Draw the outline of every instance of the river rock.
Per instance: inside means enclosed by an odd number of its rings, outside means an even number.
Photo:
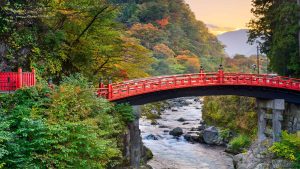
[[[158,137],[152,134],[151,134],[147,136],[146,135],[145,139],[150,140],[158,140]]]
[[[206,128],[205,124],[200,124],[202,125],[198,126],[198,130],[200,131],[205,129]]]
[[[186,125],[191,124],[189,122],[185,122],[181,125]]]
[[[178,127],[175,128],[169,132],[169,134],[177,137],[181,136],[183,133],[183,132],[182,128]]]
[[[179,110],[178,107],[173,107],[172,106],[171,111],[176,112]]]
[[[168,128],[168,126],[162,125],[160,125],[159,128]]]
[[[205,125],[206,124],[204,120],[200,120],[200,125]]]
[[[181,122],[185,122],[187,120],[185,119],[181,117],[181,119],[180,117],[177,121]]]
[[[219,134],[219,133],[216,127],[212,126],[207,128],[206,128],[203,133],[203,137],[204,141],[206,144],[215,145],[220,145],[221,139],[220,141]]]
[[[236,155],[233,158],[236,169],[280,169],[278,168],[285,169],[291,169],[292,167],[292,163],[286,160],[280,159],[274,159],[274,156],[268,150],[271,145],[272,140],[267,140],[262,143],[254,142],[256,143],[252,144],[248,152]]]

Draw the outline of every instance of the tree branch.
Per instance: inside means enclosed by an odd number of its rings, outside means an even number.
[[[86,27],[80,34],[72,44],[74,44],[78,43],[80,39],[88,30],[96,20],[98,16],[106,10],[109,6],[106,6],[104,7],[97,12],[96,14]]]

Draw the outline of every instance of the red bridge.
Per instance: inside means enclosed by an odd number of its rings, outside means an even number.
[[[263,74],[264,75],[236,73],[224,73],[222,69],[215,73],[204,73],[203,70],[199,73],[195,74],[187,74],[168,76],[153,77],[126,81],[118,83],[112,83],[105,85],[101,82],[98,91],[98,95],[108,99],[110,101],[119,103],[123,103],[127,102],[133,105],[137,105],[179,97],[192,96],[226,95],[233,95],[253,97],[264,99],[284,99],[288,102],[300,104],[300,79],[295,79],[287,77],[278,76]]]
[[[32,72],[22,72],[22,69],[20,68],[19,67],[18,72],[0,72],[0,92],[5,92],[14,91],[20,88],[27,86],[27,87],[34,86],[36,83],[35,72],[33,68]]]

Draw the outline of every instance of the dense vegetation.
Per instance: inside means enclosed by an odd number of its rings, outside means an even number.
[[[299,5],[297,4],[297,0],[252,0],[253,6],[252,12],[255,16],[255,18],[251,20],[249,24],[250,30],[249,41],[254,42],[257,38],[261,38],[261,51],[265,53],[269,57],[270,61],[270,67],[276,72],[282,75],[300,76],[299,42],[298,38],[299,24]]]
[[[113,2],[122,6],[122,13],[119,17],[119,20],[123,23],[127,25],[128,33],[139,39],[142,45],[148,49],[151,50],[156,61],[152,68],[151,74],[155,75],[164,74],[170,74],[192,72],[198,72],[201,63],[207,70],[216,71],[217,67],[220,63],[222,57],[224,57],[223,50],[223,46],[218,41],[216,37],[209,33],[204,23],[196,20],[194,15],[186,3],[182,0],[110,0]]]
[[[45,78],[61,79],[62,75],[69,75],[72,73],[79,72],[91,79],[95,79],[100,76],[112,76],[116,78],[134,78],[143,76],[147,76],[146,70],[148,69],[153,61],[150,51],[140,45],[139,41],[126,33],[121,24],[116,21],[116,17],[118,13],[117,7],[103,0],[58,1],[53,0],[47,1],[40,0],[32,1],[24,1],[17,0],[13,1],[1,1],[0,10],[0,22],[1,70],[16,70],[17,66],[27,70],[34,67],[38,70],[41,76]]]
[[[0,116],[1,122],[0,126],[1,130],[0,135],[0,154],[1,168],[104,168],[110,168],[119,164],[122,160],[122,155],[121,136],[124,132],[126,124],[134,119],[131,108],[125,105],[115,107],[103,99],[96,97],[92,89],[86,79],[78,75],[66,78],[62,81],[61,85],[53,88],[40,84],[35,87],[22,89],[13,94],[1,95],[0,100],[1,109]]]
[[[251,98],[234,96],[216,96],[212,97],[205,97],[204,100],[203,113],[202,117],[208,124],[215,125],[235,131],[245,134],[249,136],[253,136],[256,132],[257,124],[257,114],[255,110],[255,99]]]
[[[292,167],[296,168],[300,168],[300,139],[299,135],[295,134],[288,134],[287,132],[283,132],[282,134],[282,138],[281,142],[274,143],[272,147],[270,149],[271,152],[275,153],[276,156],[279,157],[287,159],[293,161],[294,166]]]

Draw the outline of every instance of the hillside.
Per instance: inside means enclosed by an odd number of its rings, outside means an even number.
[[[182,0],[150,0],[138,0],[134,1],[118,0],[111,0],[111,2],[122,6],[122,12],[118,19],[125,24],[129,34],[140,40],[142,45],[148,49],[151,50],[156,61],[153,65],[151,74],[155,75],[164,74],[171,74],[193,72],[198,72],[201,63],[206,69],[215,70],[224,54],[223,47],[218,41],[216,37],[210,33],[204,23],[196,20],[195,16],[186,3]]]
[[[225,52],[231,57],[232,57],[236,54],[241,54],[247,56],[255,55],[256,53],[256,45],[251,45],[247,43],[248,38],[247,35],[247,31],[249,30],[243,29],[235,31],[233,31],[224,33],[220,35],[218,35],[218,40],[222,42],[225,46]]]

